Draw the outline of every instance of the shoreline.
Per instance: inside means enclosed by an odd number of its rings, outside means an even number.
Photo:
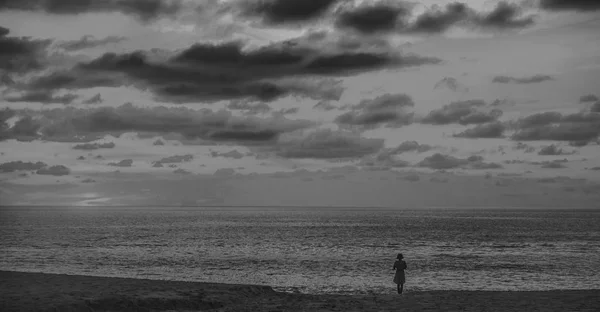
[[[106,277],[6,271],[0,271],[0,310],[7,311],[169,311],[324,311],[450,311],[454,310],[473,311],[596,311],[600,304],[600,289],[579,290],[523,291],[408,291],[402,295],[394,294],[394,285],[390,285],[390,295],[354,295],[289,293],[275,291],[271,286],[259,285],[227,284]]]

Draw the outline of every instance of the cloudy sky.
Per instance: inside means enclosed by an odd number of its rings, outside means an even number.
[[[592,0],[459,1],[325,0],[0,0],[0,205],[225,205],[457,206],[462,205],[515,206],[593,204],[600,179],[600,2]]]

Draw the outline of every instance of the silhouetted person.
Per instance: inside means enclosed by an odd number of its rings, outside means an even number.
[[[397,288],[398,294],[402,294],[403,290],[403,286],[405,282],[405,273],[404,271],[407,267],[406,263],[403,259],[403,254],[399,253],[393,267],[396,271],[393,282],[397,284]]]

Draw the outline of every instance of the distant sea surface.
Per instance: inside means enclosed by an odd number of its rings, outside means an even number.
[[[263,207],[211,208],[19,207],[0,207],[0,270],[8,270],[139,278],[272,285],[276,290],[312,293],[389,293],[395,291],[392,266],[397,253],[402,252],[408,262],[406,290],[513,290],[600,289],[600,210],[480,210],[440,209],[421,210],[366,208],[267,208]]]

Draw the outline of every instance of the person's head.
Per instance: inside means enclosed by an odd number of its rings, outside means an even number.
[[[402,253],[398,253],[397,258],[398,260],[402,260],[403,258],[403,254]]]

